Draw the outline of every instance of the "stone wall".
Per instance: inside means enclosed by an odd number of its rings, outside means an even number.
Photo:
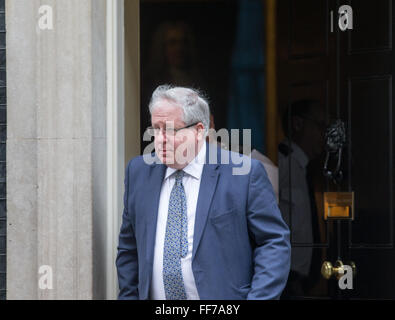
[[[7,174],[7,299],[89,299],[103,296],[104,288],[100,285],[93,286],[93,282],[105,283],[105,273],[102,266],[106,236],[102,218],[105,217],[106,153],[106,65],[105,0],[49,0],[44,2],[53,8],[53,30],[41,30],[38,26],[40,0],[6,0],[7,35],[8,105],[7,157],[8,161]],[[44,265],[50,266],[53,272],[53,289],[40,289],[38,284],[40,279],[39,268]]]

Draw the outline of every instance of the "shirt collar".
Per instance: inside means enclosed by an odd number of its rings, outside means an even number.
[[[185,173],[193,177],[194,178],[199,180],[201,177],[206,156],[206,142],[204,142],[198,154],[183,170]],[[177,171],[177,169],[167,167],[165,178],[166,179],[171,176],[171,175]]]

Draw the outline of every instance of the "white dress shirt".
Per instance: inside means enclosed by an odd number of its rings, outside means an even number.
[[[206,143],[204,143],[195,159],[190,162],[183,170],[185,174],[182,181],[185,190],[187,205],[188,233],[188,252],[185,258],[181,258],[181,267],[187,298],[190,300],[198,300],[199,298],[192,269],[192,259],[193,241],[196,209],[201,179],[206,153]],[[166,229],[169,203],[171,191],[175,182],[175,177],[173,174],[178,170],[167,167],[164,180],[162,184],[159,205],[156,232],[153,266],[153,272],[150,291],[151,300],[166,300],[163,280],[163,257],[165,234]]]

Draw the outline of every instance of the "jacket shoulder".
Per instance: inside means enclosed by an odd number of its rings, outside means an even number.
[[[129,172],[134,171],[144,170],[144,168],[148,168],[149,166],[149,164],[147,164],[143,156],[141,155],[135,157],[130,160],[129,161],[126,167]]]

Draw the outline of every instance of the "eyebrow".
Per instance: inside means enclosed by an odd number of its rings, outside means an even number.
[[[163,121],[161,120],[159,121],[155,124],[154,125],[151,121],[151,126],[154,127],[158,127],[162,125],[163,125],[164,128],[166,125],[166,121]],[[177,125],[175,121],[173,121],[173,126],[168,126],[171,127],[175,127]],[[181,126],[183,125],[181,124],[180,124]]]

